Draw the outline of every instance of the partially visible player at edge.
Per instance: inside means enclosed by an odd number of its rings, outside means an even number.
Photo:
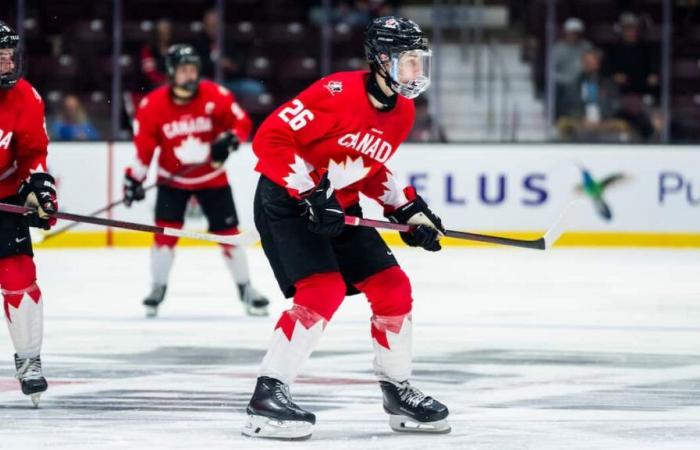
[[[327,75],[271,114],[263,123],[252,144],[259,159],[256,169],[261,173],[255,197],[255,219],[264,250],[284,295],[293,298],[293,306],[281,315],[261,367],[254,392],[247,408],[248,419],[242,433],[248,436],[284,439],[302,439],[310,437],[316,416],[293,403],[288,387],[318,343],[323,331],[346,295],[364,293],[372,309],[371,328],[374,351],[374,367],[383,395],[383,405],[393,431],[449,433],[448,407],[411,386],[412,295],[410,281],[383,240],[374,228],[344,227],[344,214],[360,216],[359,192],[381,203],[389,220],[415,225],[411,232],[402,234],[405,243],[432,251],[440,250],[439,236],[444,232],[441,222],[412,187],[403,188],[384,165],[408,135],[414,123],[414,99],[428,87],[431,52],[419,25],[404,18],[384,17],[374,20],[367,29],[365,48],[371,71],[344,72]]]
[[[194,195],[207,218],[210,232],[222,235],[234,235],[238,233],[238,217],[224,165],[230,153],[238,149],[239,143],[247,139],[252,127],[250,119],[237,103],[231,92],[211,81],[200,80],[201,66],[200,57],[190,45],[179,44],[171,47],[166,56],[168,84],[156,89],[141,101],[134,122],[134,141],[137,151],[135,163],[125,171],[124,196],[126,206],[145,198],[143,183],[156,148],[160,148],[158,163],[158,188],[155,216],[156,225],[165,227],[182,228],[188,201]],[[159,306],[164,299],[178,237],[156,235],[151,252],[152,291],[143,301],[149,317],[155,317]],[[251,284],[245,249],[222,244],[225,263],[238,287],[240,297],[249,315],[267,315],[268,301]]]
[[[22,76],[22,46],[17,33],[5,23],[0,20],[0,202],[33,207],[37,212],[26,216],[0,212],[0,285],[4,301],[4,311],[15,352],[16,375],[20,382],[23,394],[30,396],[34,406],[38,405],[41,393],[47,390],[47,382],[42,373],[40,354],[43,336],[43,298],[37,282],[29,226],[48,229],[55,224],[55,220],[46,214],[58,211],[54,178],[46,172],[47,149],[49,140],[46,132],[43,101],[37,92]]]

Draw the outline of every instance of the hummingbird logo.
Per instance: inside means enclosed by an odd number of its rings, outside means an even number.
[[[577,191],[581,192],[590,197],[593,202],[596,211],[604,220],[608,221],[612,220],[612,211],[604,197],[604,192],[611,186],[620,183],[628,178],[622,173],[615,173],[608,176],[599,181],[595,179],[589,170],[581,166],[580,168],[582,179],[582,183],[577,186]]]

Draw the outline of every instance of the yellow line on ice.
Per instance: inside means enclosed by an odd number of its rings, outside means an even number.
[[[557,247],[650,247],[673,248],[700,248],[700,233],[669,233],[647,232],[587,232],[574,231],[566,232],[557,243]],[[43,243],[34,244],[36,249],[63,248],[101,248],[107,246],[107,234],[103,231],[78,231],[66,233]],[[151,235],[144,233],[121,231],[112,231],[113,247],[147,247],[152,245],[153,239]],[[544,232],[501,232],[495,231],[482,233],[521,239],[535,239],[541,236]],[[482,246],[494,246],[487,244],[450,238],[446,238],[442,240],[443,246],[467,247]],[[399,235],[393,232],[381,233],[386,242],[390,245],[403,245]],[[187,246],[213,246],[217,244],[187,239],[181,239],[178,245]]]

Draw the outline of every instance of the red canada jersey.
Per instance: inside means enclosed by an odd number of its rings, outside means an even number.
[[[44,104],[40,95],[26,80],[20,79],[14,87],[7,89],[0,89],[0,199],[8,197],[16,194],[20,185],[32,172],[46,172],[46,161],[49,139],[46,131],[44,111]]]
[[[181,105],[174,102],[169,93],[170,86],[163,86],[156,89],[141,101],[134,121],[134,141],[137,153],[136,161],[128,170],[133,178],[144,180],[156,148],[160,149],[158,161],[158,183],[181,189],[194,190],[223,187],[228,183],[224,166],[216,169],[207,164],[210,158],[210,145],[223,131],[232,130],[242,143],[247,139],[252,127],[252,123],[245,111],[238,105],[233,94],[226,89],[211,81],[202,80],[199,85],[198,93],[189,103]]]
[[[399,95],[395,107],[389,111],[379,111],[370,102],[365,85],[370,72],[354,71],[331,74],[321,79],[273,112],[262,124],[253,141],[253,149],[258,158],[256,170],[287,190],[294,197],[313,188],[321,171],[326,170],[339,202],[345,208],[359,202],[360,192],[376,200],[389,211],[408,203],[402,188],[385,165],[408,135],[413,125],[415,114],[414,102]]]

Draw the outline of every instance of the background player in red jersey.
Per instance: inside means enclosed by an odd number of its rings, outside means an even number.
[[[372,71],[336,73],[325,77],[273,112],[261,126],[252,145],[259,160],[256,168],[261,174],[255,197],[255,219],[267,257],[284,294],[294,299],[292,308],[284,312],[277,323],[271,343],[260,370],[255,391],[247,408],[248,421],[242,433],[250,436],[297,439],[309,437],[316,417],[293,403],[288,387],[318,342],[325,327],[346,295],[365,293],[372,309],[371,332],[375,352],[374,367],[383,394],[385,411],[390,415],[390,425],[395,431],[449,432],[447,407],[410,385],[411,363],[412,294],[410,282],[375,229],[344,227],[344,213],[360,216],[359,196],[360,192],[380,202],[391,221],[415,225],[411,232],[402,234],[405,243],[432,251],[440,250],[439,236],[444,230],[440,220],[412,188],[402,189],[385,164],[410,132],[414,119],[414,99],[429,86],[430,49],[420,27],[408,19],[382,16],[368,26],[365,47]]]
[[[182,228],[188,200],[194,195],[208,220],[210,232],[225,235],[238,234],[238,220],[231,189],[223,166],[227,158],[249,135],[252,125],[247,115],[236,102],[232,93],[211,81],[200,80],[201,64],[199,56],[191,46],[179,44],[171,47],[166,58],[166,69],[170,83],[155,90],[141,101],[134,123],[134,141],[137,151],[135,163],[127,169],[124,182],[124,195],[127,206],[144,198],[143,183],[156,148],[160,148],[158,163],[158,188],[155,216],[157,226]],[[151,265],[153,281],[152,291],[144,301],[148,317],[154,317],[165,295],[169,275],[174,258],[174,248],[179,238],[157,235],[151,254]],[[251,285],[245,249],[222,244],[225,263],[238,287],[240,297],[249,315],[267,315],[268,300]]]
[[[43,101],[35,89],[22,78],[22,53],[18,35],[4,22],[0,21],[0,202],[35,207],[38,213],[25,216],[0,212],[0,285],[4,301],[4,311],[15,350],[15,365],[23,393],[30,396],[36,406],[41,394],[49,387],[42,374],[40,354],[43,335],[43,298],[36,281],[36,272],[29,228],[31,226],[48,229],[56,222],[46,214],[56,212],[57,206],[54,178],[46,172],[46,160],[48,141],[45,125]]]

